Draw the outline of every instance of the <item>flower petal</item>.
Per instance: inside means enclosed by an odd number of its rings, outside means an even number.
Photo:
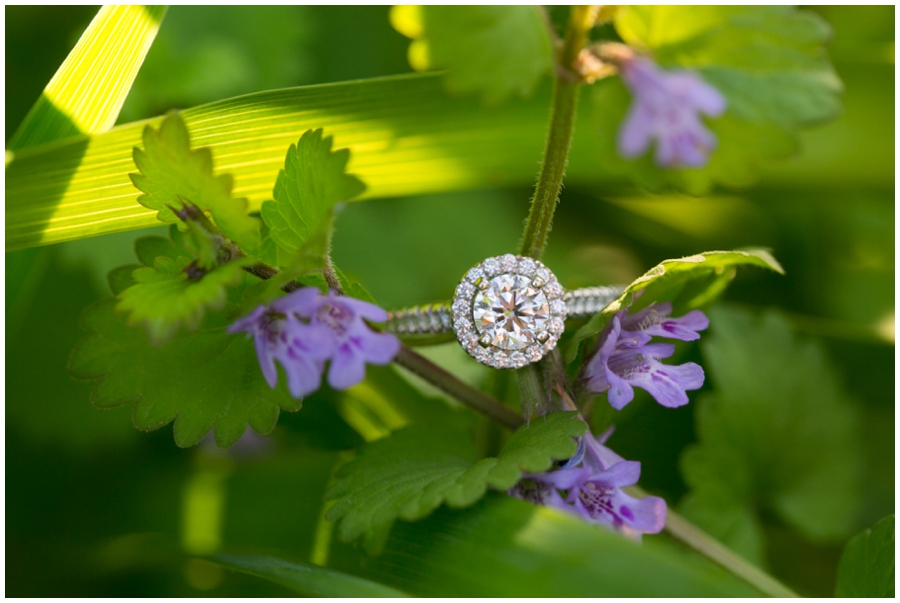
[[[526,477],[555,487],[562,490],[568,490],[577,485],[585,482],[593,474],[590,469],[582,467],[577,468],[561,469],[539,474],[526,474]]]
[[[624,461],[625,460],[616,463],[604,471],[593,475],[589,481],[601,486],[616,488],[624,487],[633,485],[637,483],[639,479],[641,471],[641,463],[637,461]]]
[[[331,357],[337,346],[334,335],[330,329],[319,323],[304,324],[294,318],[288,318],[290,344],[301,350],[312,359],[322,361]]]
[[[323,367],[323,363],[318,363],[310,358],[303,355],[295,347],[289,347],[278,358],[285,370],[287,377],[289,391],[294,398],[300,398],[317,390],[320,386]]]
[[[399,351],[400,347],[400,343],[395,335],[388,333],[375,333],[364,326],[364,333],[353,339],[357,345],[364,360],[370,364],[384,365],[388,364],[392,361]]]
[[[237,320],[229,326],[225,331],[229,333],[248,332],[252,334],[256,332],[261,326],[262,322],[261,320],[263,316],[268,310],[267,306],[260,305],[249,314]]]
[[[331,362],[328,374],[328,383],[333,389],[343,390],[358,384],[365,378],[365,361],[361,356],[353,351],[350,345],[346,344],[341,346],[333,356]]]
[[[609,499],[613,511],[623,521],[623,527],[638,534],[645,533],[659,533],[665,525],[667,513],[667,507],[665,502],[662,498],[651,496],[640,499],[633,498],[617,488]]]
[[[659,404],[672,408],[683,406],[689,402],[685,389],[697,389],[702,385],[704,378],[702,368],[694,363],[687,363],[683,365],[673,366],[664,365],[654,361],[646,372],[636,373],[629,379],[632,385],[644,389],[654,397]]]
[[[304,287],[299,289],[273,301],[270,305],[272,309],[285,314],[295,313],[305,318],[309,318],[313,316],[321,303],[325,298],[316,287]]]
[[[698,331],[705,330],[709,325],[709,321],[705,314],[699,310],[694,310],[681,317],[675,318],[665,318],[658,324],[652,325],[646,329],[646,333],[656,336],[682,340],[683,341],[692,341],[700,338]]]
[[[584,376],[588,380],[587,387],[589,391],[599,393],[604,391],[610,386],[607,377],[607,368],[609,359],[615,349],[621,330],[621,326],[618,312],[604,328],[599,337],[597,350],[586,366]]]
[[[617,148],[621,156],[627,158],[634,158],[643,155],[649,147],[652,136],[653,117],[646,106],[638,101],[634,100],[619,129],[617,139]]]
[[[608,438],[614,431],[614,427],[610,427],[607,431],[598,436],[585,436],[583,439],[586,445],[587,453],[585,456],[584,463],[596,472],[603,471],[625,460],[609,448],[603,445]]]
[[[277,383],[278,376],[274,358],[270,349],[270,344],[265,334],[259,333],[254,338],[255,348],[262,373],[269,387],[274,389]]]
[[[632,387],[628,382],[617,375],[612,370],[607,370],[606,374],[610,387],[608,391],[608,399],[611,406],[617,410],[621,410],[625,406],[633,399],[634,395]]]
[[[388,315],[386,311],[374,304],[350,297],[343,296],[339,296],[340,303],[348,308],[358,316],[378,323],[387,321]]]

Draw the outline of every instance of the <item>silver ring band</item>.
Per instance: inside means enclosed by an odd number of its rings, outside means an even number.
[[[589,316],[602,310],[623,292],[624,286],[591,287],[566,292],[551,271],[539,261],[529,257],[507,254],[486,259],[469,270],[457,285],[452,302],[422,305],[389,312],[386,330],[401,335],[436,335],[452,332],[467,353],[479,362],[495,368],[516,369],[537,361],[554,349],[565,328],[565,319]]]
[[[409,307],[388,312],[388,319],[385,326],[385,331],[403,335],[432,334],[449,333],[453,331],[453,313],[450,301]],[[620,296],[625,286],[598,286],[578,289],[566,292],[564,296],[567,318],[581,318],[590,316],[601,311],[610,303]]]

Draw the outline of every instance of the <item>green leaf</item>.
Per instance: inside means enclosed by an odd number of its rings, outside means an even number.
[[[867,529],[853,538],[846,546],[840,561],[835,597],[862,597],[893,598],[895,594],[895,535],[894,531],[895,519],[893,515],[879,521],[873,528]]]
[[[164,222],[173,223],[179,220],[169,207],[182,208],[184,199],[209,212],[224,235],[249,252],[254,252],[260,245],[259,224],[258,220],[247,215],[248,203],[247,199],[232,197],[233,179],[228,173],[214,177],[212,153],[208,147],[192,150],[189,132],[178,112],[171,112],[162,122],[158,130],[149,125],[144,128],[142,137],[144,149],[134,147],[133,158],[141,174],[131,174],[131,179],[135,186],[144,193],[137,201],[146,207],[158,211],[157,217]]]
[[[684,597],[760,596],[754,589],[705,560],[667,542],[661,536],[645,536],[641,545],[598,526],[593,526],[562,512],[537,506],[497,493],[491,493],[476,506],[463,510],[441,509],[425,520],[414,523],[401,522],[393,529],[381,555],[372,559],[346,545],[334,544],[328,566],[400,588],[416,596],[435,597]]]
[[[170,237],[154,236],[146,236],[135,239],[134,246],[135,254],[142,265],[152,267],[156,259],[162,256],[174,260],[180,257],[189,255],[186,249],[181,243],[180,236],[181,234],[174,225],[170,227]]]
[[[756,180],[763,159],[788,156],[797,150],[799,128],[836,117],[840,110],[838,95],[843,87],[828,60],[824,47],[830,36],[830,27],[817,14],[785,6],[633,6],[618,12],[615,23],[618,32],[627,43],[649,53],[665,68],[692,68],[726,96],[727,106],[724,117],[709,121],[710,129],[717,135],[718,145],[708,165],[701,169],[662,170],[647,156],[635,162],[626,162],[615,153],[615,137],[630,102],[630,95],[618,79],[609,79],[597,85],[594,106],[597,123],[596,128],[603,137],[604,158],[612,168],[651,188],[659,188],[668,182],[694,193],[706,192],[714,182],[732,185],[747,185]]]
[[[343,540],[351,540],[365,533],[371,542],[377,534],[388,531],[395,519],[415,520],[426,516],[443,503],[453,507],[466,507],[483,497],[488,487],[506,491],[519,480],[523,471],[538,472],[550,469],[553,459],[568,459],[576,450],[575,437],[585,434],[587,426],[571,413],[555,413],[534,421],[528,426],[520,429],[507,441],[497,458],[478,459],[471,430],[466,425],[467,415],[445,410],[442,420],[411,425],[363,447],[358,457],[340,470],[335,484],[326,494],[326,498],[335,500],[327,519],[340,520],[339,534]]]
[[[271,199],[276,177],[284,165],[285,150],[307,130],[327,124],[337,147],[351,149],[350,171],[365,181],[368,187],[363,199],[507,185],[527,185],[532,182],[545,139],[549,86],[529,101],[514,101],[496,109],[485,108],[472,98],[448,97],[441,87],[441,76],[416,74],[256,93],[185,110],[181,114],[199,144],[207,145],[217,158],[217,170],[235,177],[234,195],[249,198],[251,211],[258,211],[262,202]],[[19,151],[6,168],[6,232],[7,250],[156,225],[156,213],[137,203],[138,192],[128,177],[134,168],[131,149],[140,143],[144,126],[160,127],[162,117],[118,127],[107,133]],[[568,176],[596,181],[600,174],[595,160],[582,152],[582,162],[573,154]]]
[[[117,267],[110,271],[107,276],[107,282],[110,289],[114,295],[118,295],[122,292],[136,283],[133,276],[134,271],[142,267],[137,264],[129,264]]]
[[[462,93],[477,92],[489,103],[498,103],[511,95],[528,96],[533,92],[539,80],[552,69],[553,49],[548,21],[539,6],[431,6],[394,6],[391,12],[391,22],[395,29],[413,40],[408,53],[410,65],[419,71],[447,68],[446,85],[449,91]]]
[[[334,206],[339,202],[350,200],[365,191],[365,186],[357,177],[344,173],[351,154],[348,149],[332,150],[333,137],[323,137],[322,129],[305,131],[296,145],[292,144],[285,157],[284,168],[279,173],[273,193],[274,201],[263,202],[261,210],[263,219],[270,229],[270,234],[279,247],[294,255],[314,237],[324,235],[318,256],[327,253],[327,234],[331,227]]]
[[[736,273],[735,267],[743,265],[760,266],[784,275],[784,270],[773,256],[765,249],[746,249],[730,251],[712,251],[677,259],[665,260],[628,285],[621,295],[601,312],[595,315],[581,328],[577,331],[567,351],[567,361],[571,362],[577,355],[579,347],[583,341],[600,333],[615,313],[629,307],[636,311],[655,302],[672,301],[675,315],[706,305],[721,293]],[[639,301],[635,302],[635,294],[642,291]]]
[[[182,447],[195,446],[212,427],[218,447],[226,448],[238,440],[248,424],[256,433],[267,434],[274,428],[281,408],[291,411],[301,408],[301,402],[290,397],[284,385],[270,390],[262,375],[252,340],[224,332],[224,325],[211,325],[200,332],[181,335],[162,347],[152,346],[142,330],[128,327],[124,317],[114,312],[115,300],[106,300],[88,308],[82,318],[82,327],[89,333],[77,345],[70,356],[68,370],[73,377],[84,380],[98,380],[90,396],[93,405],[104,408],[134,403],[133,422],[136,428],[147,431],[158,429],[174,420],[175,443]]]
[[[250,258],[237,259],[205,273],[198,281],[190,278],[186,270],[193,262],[190,258],[182,256],[175,260],[161,255],[154,262],[153,267],[138,268],[132,275],[136,284],[120,293],[116,311],[128,313],[128,325],[143,323],[152,342],[159,344],[168,340],[182,327],[192,331],[202,323],[206,309],[221,309],[227,298],[227,288],[242,283],[244,276],[242,267],[252,262]]]
[[[388,586],[347,574],[311,565],[285,561],[278,558],[250,555],[219,554],[211,559],[230,569],[269,580],[292,590],[305,597],[356,597],[360,598],[385,597],[408,597],[409,595]]]
[[[105,132],[114,125],[136,75],[154,39],[166,10],[165,6],[118,6],[103,6],[45,88],[43,92],[7,145],[7,149],[16,150],[85,133]]]
[[[759,514],[772,513],[813,540],[828,541],[846,537],[853,527],[859,501],[861,458],[857,413],[835,378],[836,372],[817,343],[796,339],[784,317],[771,311],[757,317],[737,309],[716,306],[709,313],[712,334],[701,342],[707,372],[715,390],[699,399],[695,413],[699,443],[687,449],[681,459],[682,473],[691,490],[682,506],[686,516],[749,559],[761,564],[763,545]]]

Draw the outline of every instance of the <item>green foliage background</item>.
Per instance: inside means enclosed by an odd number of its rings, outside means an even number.
[[[746,269],[726,293],[729,309],[713,314],[725,323],[770,306],[780,310],[762,321],[749,354],[723,353],[730,365],[720,367],[709,357],[733,342],[713,324],[709,346],[684,346],[683,358],[702,363],[712,377],[690,405],[670,411],[641,396],[618,415],[598,413],[597,421],[616,422],[615,451],[643,464],[641,486],[682,508],[693,520],[804,595],[833,595],[841,550],[849,538],[894,510],[894,109],[893,7],[812,7],[834,27],[830,56],[845,87],[840,118],[802,133],[799,154],[777,162],[762,162],[759,181],[750,188],[716,188],[698,199],[669,192],[652,196],[630,185],[565,187],[545,260],[567,287],[630,281],[663,259],[752,245],[772,247],[787,276]],[[377,406],[324,390],[305,400],[299,413],[283,413],[273,436],[222,453],[207,442],[194,449],[177,449],[168,428],[146,434],[134,430],[129,408],[98,409],[90,406],[92,384],[71,381],[65,371],[68,354],[80,337],[77,321],[83,309],[106,294],[106,272],[132,259],[136,237],[167,234],[162,227],[6,253],[6,594],[13,596],[226,596],[290,594],[284,587],[181,555],[184,548],[200,555],[226,547],[305,562],[313,561],[323,493],[334,469],[365,436],[353,418]],[[257,90],[406,73],[408,40],[391,28],[386,7],[171,7],[118,121],[123,123]],[[486,257],[515,249],[531,190],[522,186],[399,198],[380,198],[347,205],[336,219],[335,263],[360,280],[384,308],[445,299],[463,271]],[[842,497],[854,500],[850,515],[821,526],[801,487],[795,492],[749,442],[739,442],[740,483],[702,489],[719,468],[705,459],[735,453],[709,433],[744,425],[740,412],[725,404],[771,378],[759,366],[770,333],[784,355],[787,372],[778,382],[821,396],[855,422],[858,444],[848,443],[847,426],[817,422],[815,434],[837,447]],[[94,14],[96,7],[6,7],[6,129],[7,141]],[[332,543],[339,570],[381,581],[404,548],[421,546],[427,534],[463,529],[483,512],[512,531],[526,520],[527,509],[490,496],[473,510],[444,509],[420,524],[399,523],[384,555],[364,571],[353,564],[354,546]],[[459,577],[446,569],[453,561],[507,542],[444,546],[444,558],[421,563],[429,594],[450,594]],[[424,351],[480,385],[488,374],[452,344]],[[781,432],[773,442],[801,466],[822,442]],[[586,555],[605,543],[604,535],[571,544]],[[565,555],[548,542],[544,562],[560,568]],[[758,375],[757,380],[727,389],[726,375]],[[746,512],[716,517],[723,501]],[[809,492],[829,491],[828,470]],[[767,438],[766,426],[752,423],[752,434]],[[809,388],[789,374],[796,366]],[[399,587],[416,588],[408,576]],[[476,579],[464,587],[480,592]]]

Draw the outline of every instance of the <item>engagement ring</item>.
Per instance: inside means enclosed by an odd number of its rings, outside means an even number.
[[[440,303],[406,308],[389,313],[386,330],[398,334],[435,334],[453,331],[464,349],[479,362],[495,368],[518,368],[537,361],[554,348],[563,332],[565,319],[589,316],[602,310],[622,293],[623,286],[604,286],[565,291],[550,270],[540,262],[531,258],[508,254],[486,259],[468,271],[457,286],[452,303]]]

